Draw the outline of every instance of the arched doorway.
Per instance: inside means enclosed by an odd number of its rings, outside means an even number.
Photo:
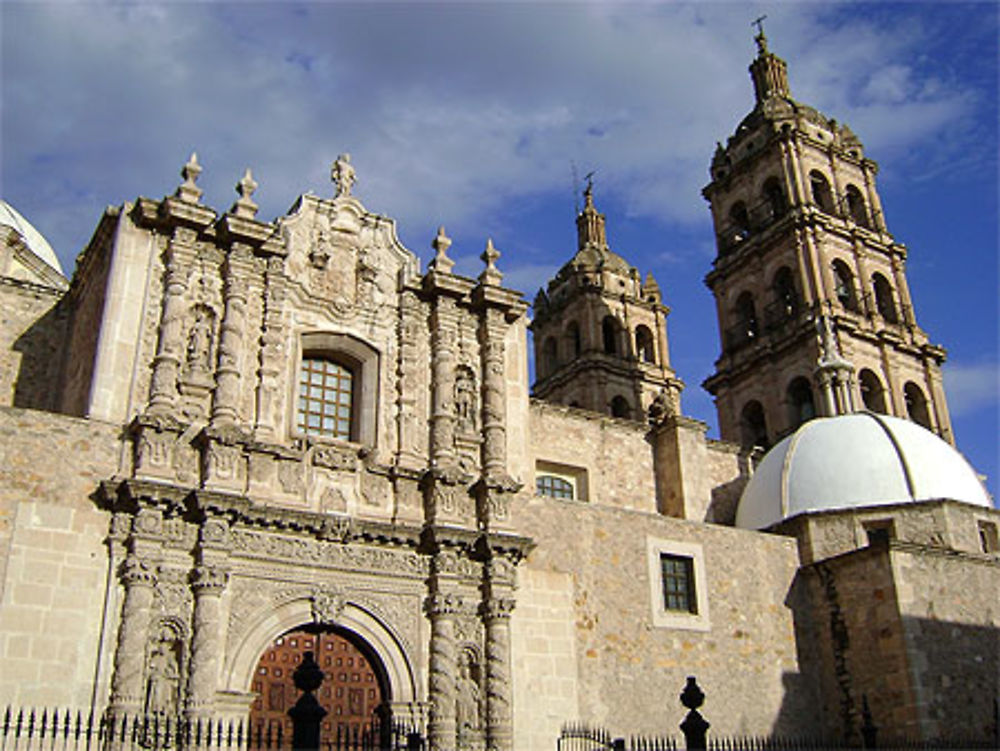
[[[275,738],[280,726],[282,738],[292,739],[292,724],[287,712],[301,696],[291,677],[306,651],[312,651],[325,676],[322,684],[315,694],[320,704],[327,712],[321,726],[321,737],[325,743],[353,736],[370,727],[390,700],[384,668],[374,651],[353,633],[336,627],[307,625],[286,632],[274,639],[260,657],[253,675],[251,689],[257,696],[251,707],[250,718],[251,733]]]

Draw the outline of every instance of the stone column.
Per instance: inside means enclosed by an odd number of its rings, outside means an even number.
[[[901,320],[910,327],[916,327],[916,321],[908,286],[903,266],[903,262],[898,256],[891,256],[891,266],[901,308]]]
[[[218,361],[211,423],[216,427],[232,425],[236,422],[238,408],[247,298],[247,278],[252,260],[250,247],[242,243],[234,243],[227,257],[225,268],[224,311],[221,323],[218,351]]]
[[[222,647],[221,597],[228,581],[228,573],[221,566],[200,564],[194,569],[191,584],[194,594],[194,610],[187,692],[186,713],[191,720],[212,716],[214,708],[214,698],[216,693]]]
[[[449,297],[441,295],[436,298],[432,320],[432,378],[431,449],[432,465],[441,468],[450,466],[455,459],[454,445],[455,419],[453,405],[455,370],[455,356],[453,346],[456,340],[457,314],[455,301]]]
[[[400,344],[397,367],[398,396],[397,401],[399,414],[398,425],[398,451],[400,465],[415,468],[421,466],[421,457],[417,451],[418,439],[418,420],[417,401],[420,390],[416,372],[419,367],[417,338],[420,332],[419,319],[421,312],[421,305],[415,293],[408,290],[402,293],[399,310],[400,320]]]
[[[486,630],[486,685],[487,751],[513,751],[513,742],[510,654],[510,616],[516,601],[510,597],[491,596],[484,602],[483,613]]]
[[[506,436],[505,413],[505,352],[504,335],[507,329],[502,311],[488,307],[482,314],[480,333],[483,378],[482,419],[483,444],[482,449],[482,463],[484,475],[488,478],[499,478],[506,474]]]
[[[187,288],[187,277],[194,254],[195,231],[189,228],[177,227],[171,240],[167,255],[165,288],[157,351],[153,364],[150,392],[149,411],[155,414],[170,414],[174,411],[178,392],[177,387],[179,370],[183,354],[184,323],[186,310],[185,295]]]
[[[428,598],[427,609],[431,622],[429,693],[430,706],[429,737],[431,751],[456,751],[456,678],[458,668],[455,629],[456,616],[462,607],[462,600],[457,594],[438,591]]]
[[[256,406],[256,421],[255,428],[259,437],[272,437],[276,428],[275,401],[281,389],[280,377],[283,365],[284,339],[284,327],[282,319],[282,311],[287,293],[283,257],[273,256],[267,260],[265,276],[264,319],[261,333]]]
[[[151,611],[156,581],[156,567],[151,561],[132,552],[127,556],[120,570],[120,577],[125,589],[115,655],[109,711],[114,716],[134,715],[142,711],[146,651],[149,635]]]

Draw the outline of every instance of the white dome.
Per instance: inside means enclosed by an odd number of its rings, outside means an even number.
[[[801,513],[943,499],[949,499],[991,508],[991,502],[982,484],[966,460],[950,445],[926,429],[908,420],[865,412],[827,418],[813,419],[773,447],[764,457],[744,490],[737,510],[736,527],[762,529]]]
[[[52,247],[40,232],[36,229],[6,201],[0,199],[0,225],[11,227],[20,234],[28,248],[49,266],[64,276],[64,272]]]

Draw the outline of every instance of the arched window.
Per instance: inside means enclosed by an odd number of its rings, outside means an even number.
[[[758,321],[753,296],[749,291],[745,291],[737,298],[736,305],[736,311],[737,326],[736,337],[739,342],[750,340],[757,336],[759,332],[758,327]]]
[[[859,189],[853,185],[848,185],[846,189],[846,196],[847,208],[850,215],[854,222],[863,227],[869,227],[869,222],[868,215],[864,199]]]
[[[613,417],[629,419],[631,413],[631,408],[628,401],[625,397],[618,395],[613,398],[610,405],[611,413]]]
[[[827,179],[823,173],[817,170],[810,171],[810,184],[814,204],[822,211],[829,214],[833,213],[833,203],[830,185]]]
[[[549,375],[556,371],[559,365],[558,358],[557,342],[554,337],[546,337],[543,346],[543,363],[544,375]]]
[[[794,315],[798,307],[798,300],[793,278],[792,271],[786,266],[782,266],[776,273],[774,277],[772,286],[776,301],[783,316],[788,317]]]
[[[345,364],[326,357],[304,357],[301,363],[299,381],[299,399],[297,413],[297,429],[305,435],[337,438],[348,440],[352,439],[352,423],[354,388],[354,374]]]
[[[835,294],[843,309],[856,312],[858,308],[855,292],[853,275],[845,262],[839,259],[835,259],[832,264],[835,288]]]
[[[886,277],[879,273],[875,273],[872,278],[872,283],[875,297],[876,307],[880,315],[889,323],[898,323],[898,318],[893,297],[892,287]]]
[[[743,201],[737,201],[730,209],[728,217],[729,225],[729,239],[735,242],[740,242],[746,239],[749,235],[750,224],[749,215],[746,206]]]
[[[566,337],[568,344],[568,350],[574,358],[579,357],[582,351],[582,341],[580,328],[576,321],[571,321],[566,328]]]
[[[617,320],[614,316],[608,315],[602,320],[602,329],[603,349],[606,354],[616,355],[618,352],[619,325]]]
[[[644,325],[639,325],[636,329],[635,333],[636,353],[641,361],[649,363],[655,363],[655,358],[654,341],[653,336],[649,328]]]
[[[816,414],[811,384],[808,379],[800,376],[790,382],[787,391],[787,401],[789,409],[789,418],[792,429],[813,418]]]
[[[907,382],[904,387],[904,397],[908,416],[911,420],[928,429],[931,429],[931,424],[927,400],[921,388],[915,382]]]
[[[744,449],[750,449],[757,446],[768,448],[767,430],[764,409],[759,401],[753,400],[745,405],[741,413],[740,424],[741,444]]]
[[[878,376],[871,369],[862,369],[859,373],[859,387],[863,403],[866,409],[872,412],[883,414],[887,411],[886,407],[885,390]]]
[[[784,194],[779,181],[776,177],[770,177],[765,182],[763,186],[763,196],[770,213],[771,219],[776,219],[780,217],[785,213],[786,205]]]

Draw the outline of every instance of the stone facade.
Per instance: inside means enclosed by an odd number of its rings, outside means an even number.
[[[237,199],[226,212],[201,204],[198,161],[192,154],[175,193],[160,200],[141,197],[105,212],[68,286],[28,259],[2,279],[0,450],[0,703],[59,704],[120,716],[139,712],[242,719],[254,705],[253,676],[260,659],[284,633],[329,630],[362,647],[391,716],[423,725],[432,749],[551,749],[564,721],[605,724],[615,732],[674,733],[683,711],[671,698],[695,674],[710,698],[704,710],[717,734],[816,734],[853,739],[865,697],[886,737],[932,737],[944,729],[947,695],[960,682],[966,727],[985,738],[989,697],[997,694],[995,607],[1000,570],[996,511],[948,501],[808,514],[761,533],[732,527],[740,494],[754,468],[753,442],[709,441],[705,425],[681,414],[680,381],[670,366],[664,300],[658,285],[612,252],[588,186],[576,254],[538,297],[532,324],[539,378],[529,393],[527,304],[503,284],[499,251],[487,240],[477,279],[456,275],[443,227],[426,270],[396,238],[394,221],[369,211],[353,193],[355,169],[345,154],[332,165],[333,196],[305,195],[273,223],[257,219],[250,171],[236,184]],[[803,314],[785,339],[769,333],[773,364],[754,347],[726,348],[713,380],[725,438],[742,438],[736,418],[745,394],[760,393],[766,424],[785,431],[773,385],[792,372],[840,378],[834,357],[889,346],[914,356],[885,359],[896,382],[921,362],[940,433],[948,416],[935,367],[941,355],[911,323],[906,346],[871,318],[872,338],[853,332],[839,312],[819,328]],[[789,238],[720,257],[710,277],[727,331],[733,294],[760,264],[788,262]],[[844,231],[897,261],[902,255],[874,213],[868,226]],[[815,264],[792,279],[810,305],[831,294]],[[752,177],[723,176],[718,156],[709,193],[718,224],[723,192]],[[868,185],[870,164],[848,152],[836,169]],[[784,72],[763,45],[754,78]],[[741,163],[766,170],[767,150]]]

